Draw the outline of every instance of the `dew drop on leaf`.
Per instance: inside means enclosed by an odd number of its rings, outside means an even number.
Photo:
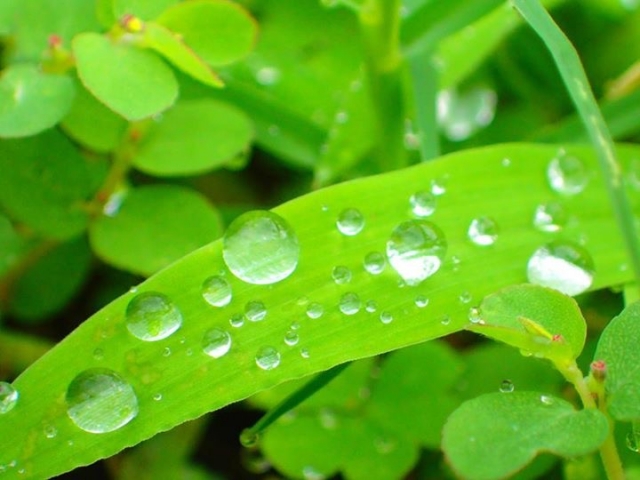
[[[423,308],[427,306],[429,302],[429,299],[424,295],[417,295],[415,299],[415,305],[419,308]]]
[[[349,236],[354,236],[361,232],[364,227],[365,221],[364,217],[358,209],[353,208],[349,208],[344,210],[340,213],[336,222],[337,229],[344,235]]]
[[[558,202],[549,202],[538,205],[534,213],[533,224],[537,230],[545,232],[556,232],[565,227],[568,221],[568,215],[563,205]]]
[[[290,330],[285,333],[284,339],[284,343],[289,346],[294,346],[298,344],[299,340],[299,336],[297,332],[293,330]]]
[[[335,266],[332,271],[332,277],[334,282],[339,285],[345,284],[350,282],[352,278],[352,274],[349,268],[345,266]]]
[[[259,441],[259,435],[250,429],[244,429],[240,435],[240,444],[246,448],[251,448],[257,446]]]
[[[503,393],[510,393],[514,391],[515,387],[512,381],[507,379],[506,379],[501,382],[499,390]]]
[[[386,260],[383,254],[379,252],[370,252],[365,256],[364,261],[364,268],[368,273],[373,275],[377,275],[383,272],[386,265]]]
[[[238,278],[248,283],[262,285],[273,284],[290,276],[298,264],[300,248],[297,236],[291,226],[281,217],[273,212],[265,211],[255,211],[245,213],[234,220],[227,229],[223,237],[223,258],[230,271]]]
[[[530,283],[553,288],[567,295],[576,295],[584,292],[592,285],[594,273],[594,265],[590,254],[583,248],[575,244],[563,241],[549,243],[537,249],[529,259],[527,267],[527,276]]]
[[[476,324],[481,324],[482,322],[480,311],[478,307],[471,307],[468,312],[468,318],[471,323]]]
[[[557,156],[550,161],[547,168],[547,179],[552,190],[560,194],[569,196],[578,194],[584,190],[589,180],[587,169],[581,160],[576,157],[568,155],[563,151],[560,151]]]
[[[252,322],[256,322],[264,320],[267,314],[267,310],[263,302],[259,301],[249,301],[245,306],[245,316],[248,320]]]
[[[92,433],[105,433],[117,430],[131,421],[138,414],[138,400],[132,387],[118,374],[111,369],[88,369],[76,376],[68,386],[66,394],[67,413],[75,425],[85,431]]]
[[[279,365],[281,360],[281,356],[278,350],[270,346],[266,346],[259,349],[255,357],[256,365],[260,368],[264,370],[271,370],[277,368]]]
[[[447,249],[447,242],[443,232],[434,223],[424,220],[412,220],[399,224],[393,231],[387,243],[386,252],[390,264],[408,285],[417,285],[438,271],[444,259]]]
[[[548,406],[553,405],[555,402],[553,397],[546,395],[541,395],[540,398],[541,403]]]
[[[433,193],[426,191],[419,191],[410,196],[409,201],[412,213],[419,217],[427,217],[433,214],[436,208],[436,198]]]
[[[243,326],[244,324],[245,319],[244,315],[240,314],[235,314],[233,315],[232,315],[229,321],[230,325],[235,328],[239,328]]]
[[[365,310],[369,313],[375,313],[377,310],[377,302],[374,300],[368,300],[365,304]]]
[[[361,307],[361,301],[358,295],[351,292],[349,292],[342,295],[339,302],[339,308],[342,313],[346,315],[353,315],[359,312]]]
[[[303,359],[307,359],[310,358],[310,354],[308,350],[309,349],[303,348],[300,351],[300,355]]]
[[[204,353],[214,358],[220,358],[227,354],[231,348],[232,340],[228,332],[218,328],[212,328],[203,335],[202,346]]]
[[[259,69],[256,73],[256,82],[261,85],[266,86],[271,86],[276,84],[279,82],[281,74],[279,70],[274,67],[266,66]]]
[[[441,196],[445,194],[446,192],[447,179],[444,177],[441,178],[432,180],[430,184],[431,186],[431,193],[436,196]]]
[[[384,324],[388,324],[392,322],[393,320],[393,316],[390,312],[386,311],[382,311],[379,317],[380,321]]]
[[[311,319],[317,319],[321,317],[324,313],[324,308],[320,303],[316,302],[313,302],[308,305],[306,312],[307,316]]]
[[[8,382],[0,381],[0,414],[6,414],[14,408],[17,403],[19,395],[17,390]]]
[[[470,224],[468,230],[468,237],[475,245],[482,246],[488,246],[494,244],[498,237],[498,225],[492,218],[484,216],[473,219]]]
[[[141,340],[146,341],[156,341],[164,339],[171,335],[180,328],[183,319],[181,313],[169,298],[161,293],[153,292],[144,292],[133,297],[127,306],[125,316],[127,328],[132,335]]]
[[[55,438],[56,437],[58,432],[56,428],[52,425],[46,425],[44,428],[44,434],[46,438],[51,439]]]
[[[450,316],[448,315],[444,315],[442,318],[440,323],[445,326],[450,324],[451,320]]]
[[[304,479],[305,480],[322,480],[326,479],[326,475],[323,474],[314,467],[312,466],[305,466],[302,470],[302,475]]]
[[[223,307],[229,304],[232,298],[232,290],[230,285],[227,280],[220,276],[213,276],[208,278],[203,282],[202,289],[202,295],[205,301],[209,304],[216,307]]]
[[[462,291],[459,296],[459,300],[461,304],[467,304],[471,302],[473,298],[473,297],[471,293],[467,291]]]

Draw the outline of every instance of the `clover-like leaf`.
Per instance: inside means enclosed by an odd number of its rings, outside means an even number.
[[[566,458],[584,455],[596,450],[605,439],[609,431],[608,419],[597,409],[576,411],[571,404],[559,398],[534,392],[514,392],[510,393],[489,393],[463,403],[449,418],[443,430],[443,449],[454,470],[466,480],[487,480],[503,478],[520,470],[540,453],[549,452]]]

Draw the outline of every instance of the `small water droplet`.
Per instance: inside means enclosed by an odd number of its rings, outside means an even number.
[[[498,237],[498,225],[492,218],[484,216],[473,219],[468,228],[468,238],[475,244],[481,246],[488,246],[494,244]]]
[[[138,400],[132,387],[118,374],[111,370],[99,368],[86,370],[75,377],[68,386],[66,394],[67,412],[74,424],[83,430],[92,433],[105,433],[117,430],[131,421],[138,414]]]
[[[541,395],[540,398],[541,403],[548,406],[553,405],[555,402],[554,398],[550,396],[546,395]]]
[[[247,448],[251,448],[257,446],[259,441],[259,435],[252,430],[247,428],[242,431],[240,435],[240,442],[243,447]]]
[[[507,379],[506,379],[501,382],[499,390],[503,393],[510,393],[514,391],[515,387],[512,381]]]
[[[58,432],[56,428],[52,425],[46,425],[44,429],[44,434],[46,438],[51,439],[55,438],[56,437]]]
[[[168,357],[170,356],[172,352],[170,348],[171,347],[165,347],[162,354],[164,357]]]
[[[349,268],[345,266],[335,266],[332,271],[332,277],[335,283],[339,285],[349,283],[352,278],[352,274]]]
[[[361,306],[361,302],[359,296],[353,292],[349,292],[342,295],[339,304],[339,308],[342,313],[346,315],[352,315],[357,314],[360,310]]]
[[[235,314],[233,315],[232,315],[229,321],[230,325],[235,328],[239,328],[243,326],[244,324],[245,319],[244,315],[240,314]]]
[[[266,346],[259,349],[256,355],[255,360],[258,367],[264,370],[271,370],[277,368],[279,365],[281,360],[281,356],[278,350],[270,346]]]
[[[103,349],[98,347],[99,348],[95,348],[93,352],[93,358],[96,360],[100,361],[104,359],[104,353]]]
[[[161,401],[163,397],[164,396],[160,393],[156,393],[155,395],[154,393],[153,400],[156,401]]]
[[[393,316],[390,312],[386,311],[382,311],[379,317],[380,321],[384,324],[388,324],[392,322],[393,320]]]
[[[353,208],[349,208],[342,211],[339,215],[336,224],[337,228],[343,235],[350,236],[354,236],[361,232],[364,227],[365,221],[364,217],[358,209]]]
[[[324,313],[324,308],[320,303],[316,302],[311,302],[308,306],[306,310],[306,313],[309,319],[317,319],[321,317]]]
[[[305,480],[324,480],[328,477],[312,466],[305,466],[302,470],[302,475]]]
[[[296,304],[300,306],[304,306],[308,304],[309,302],[309,298],[305,296],[302,296],[301,298],[300,296],[296,302]]]
[[[587,290],[593,282],[594,270],[593,260],[587,250],[569,242],[559,241],[549,243],[537,249],[529,259],[527,267],[527,276],[530,283],[549,287],[571,296],[580,294]]]
[[[204,353],[214,358],[220,358],[228,353],[231,347],[232,341],[231,337],[228,332],[218,328],[212,328],[203,335],[202,346]]]
[[[589,180],[588,172],[583,162],[576,157],[567,155],[562,150],[556,157],[552,159],[547,168],[547,178],[551,189],[560,194],[569,196],[578,194],[584,190]]]
[[[264,320],[267,314],[267,310],[263,302],[259,301],[249,301],[245,306],[245,316],[249,321],[256,322]]]
[[[284,343],[289,346],[294,346],[298,344],[299,340],[299,336],[297,332],[292,330],[290,330],[285,333],[284,339]]]
[[[276,67],[266,66],[259,69],[256,73],[256,80],[258,84],[265,86],[271,86],[276,84],[279,82],[281,75],[280,71]]]
[[[417,285],[438,271],[446,254],[447,244],[444,234],[436,225],[431,222],[423,220],[411,220],[400,224],[394,229],[390,238],[387,243],[386,253],[391,265],[408,285]]]
[[[447,179],[443,177],[444,178],[435,179],[431,180],[430,184],[431,186],[431,193],[436,196],[441,196],[445,194],[446,193]]]
[[[383,254],[379,252],[374,251],[367,254],[364,259],[364,268],[368,273],[373,275],[377,275],[383,272],[385,268],[386,264],[386,260]]]
[[[445,326],[450,324],[451,319],[449,315],[444,315],[442,318],[440,323]]]
[[[377,302],[374,300],[368,300],[365,304],[365,310],[369,313],[375,313],[377,310]]]
[[[300,355],[303,359],[307,359],[310,358],[310,354],[308,350],[309,349],[303,348],[300,351]]]
[[[463,291],[459,296],[459,300],[461,304],[467,304],[471,302],[473,298],[472,294],[471,293],[467,291]]]
[[[168,337],[180,328],[183,319],[181,313],[168,297],[158,292],[144,292],[133,297],[127,306],[125,316],[127,328],[132,335],[141,340],[146,341],[157,341]]]
[[[565,227],[568,221],[568,216],[563,205],[557,202],[550,202],[538,205],[534,213],[533,224],[537,230],[547,232],[556,232]]]
[[[481,317],[480,310],[478,307],[471,307],[468,312],[468,318],[471,323],[476,324],[482,324],[483,322]]]
[[[501,160],[501,165],[506,168],[511,166],[511,159],[510,159],[506,157]]]
[[[300,326],[300,323],[296,321],[293,321],[290,326],[290,329],[296,331],[294,330],[299,330]]]
[[[427,217],[433,214],[436,208],[436,197],[433,193],[425,191],[419,191],[410,196],[409,201],[412,213],[419,217]]]
[[[208,278],[203,282],[202,289],[202,295],[205,301],[209,304],[216,307],[223,307],[229,304],[232,298],[232,290],[230,285],[227,280],[220,276],[213,276]]]
[[[298,239],[290,225],[281,217],[273,212],[265,211],[253,211],[244,214],[235,219],[227,229],[223,237],[223,258],[230,271],[238,278],[248,283],[262,285],[273,284],[290,276],[297,266],[300,252]]]

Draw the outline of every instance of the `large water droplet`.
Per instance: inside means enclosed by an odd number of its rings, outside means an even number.
[[[359,312],[361,307],[361,302],[359,296],[354,293],[351,292],[343,294],[341,298],[339,304],[339,308],[342,313],[346,315],[353,315]]]
[[[589,179],[588,172],[582,161],[575,157],[567,155],[561,151],[556,157],[552,159],[547,168],[547,176],[551,189],[560,194],[565,195],[574,195],[583,191],[587,185]]]
[[[202,296],[206,302],[213,306],[220,307],[228,305],[232,298],[232,292],[231,287],[227,280],[220,276],[212,276],[204,281],[202,287]]]
[[[339,285],[349,283],[352,277],[352,274],[349,268],[345,266],[337,266],[333,268],[332,277],[335,283]]]
[[[245,316],[249,321],[256,322],[261,321],[265,318],[267,314],[267,310],[263,302],[259,301],[251,301],[246,304],[245,309]]]
[[[234,220],[223,235],[223,258],[230,271],[238,278],[248,283],[263,285],[276,283],[290,276],[297,266],[300,250],[298,239],[290,225],[281,217],[273,212],[265,211],[253,211],[244,214]]]
[[[358,209],[353,208],[349,208],[342,211],[339,215],[336,224],[337,228],[343,235],[350,236],[354,236],[361,232],[364,227],[365,221],[364,217]]]
[[[373,275],[377,275],[383,272],[386,265],[386,260],[383,254],[379,252],[370,252],[365,256],[364,261],[364,267],[367,272]]]
[[[505,393],[510,393],[514,391],[515,387],[512,381],[507,379],[506,379],[501,382],[500,387],[500,392]]]
[[[231,337],[229,333],[218,328],[212,328],[204,334],[202,342],[203,352],[214,358],[220,358],[229,352],[232,342]]]
[[[125,315],[126,323],[127,328],[131,334],[140,339],[146,341],[157,341],[168,337],[180,328],[183,319],[181,313],[169,298],[161,293],[153,292],[144,292],[132,298],[127,307]]]
[[[557,202],[550,202],[538,205],[534,213],[533,224],[536,229],[546,232],[555,232],[560,230],[568,223],[568,215],[563,205]]]
[[[562,242],[558,241],[547,244],[537,249],[530,258],[527,267],[528,282],[556,289],[568,295],[577,295],[587,290],[593,282],[594,266],[591,256],[584,248],[569,242]]]
[[[69,385],[66,394],[67,412],[72,421],[82,430],[92,433],[105,433],[117,430],[131,421],[138,414],[138,400],[132,387],[118,374],[110,369],[89,369],[76,376]]]
[[[0,380],[0,414],[5,414],[14,408],[17,403],[19,395],[17,390],[9,383]]]
[[[266,346],[259,349],[256,355],[255,360],[258,367],[264,370],[271,370],[276,368],[280,365],[281,357],[279,351],[273,347],[269,346]]]
[[[475,244],[481,246],[488,246],[494,244],[498,237],[498,227],[496,222],[492,218],[484,216],[486,217],[480,217],[473,219],[468,228],[468,238]]]
[[[415,193],[410,197],[409,201],[413,214],[419,217],[427,217],[433,214],[436,208],[436,198],[434,194],[430,192],[426,191],[420,191]]]
[[[447,251],[447,243],[443,232],[434,223],[424,220],[412,220],[402,223],[395,228],[387,244],[387,256],[391,265],[408,285],[416,285],[437,272],[441,265]]]
[[[324,313],[324,308],[320,303],[316,302],[313,302],[308,305],[306,312],[307,316],[311,319],[316,319],[321,317]]]

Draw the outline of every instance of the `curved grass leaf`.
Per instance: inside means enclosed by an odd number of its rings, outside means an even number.
[[[565,147],[568,153],[579,157],[593,175],[585,191],[573,197],[561,197],[547,185],[545,170],[558,148],[528,144],[510,144],[460,152],[412,168],[341,184],[309,194],[275,209],[293,228],[299,240],[300,256],[296,270],[289,278],[273,285],[249,285],[229,274],[221,257],[222,241],[215,242],[190,254],[103,308],[20,376],[14,383],[20,394],[18,406],[0,418],[0,429],[13,434],[0,436],[0,464],[14,461],[26,471],[21,477],[13,470],[6,478],[50,477],[113,454],[174,426],[288,380],[309,375],[350,360],[367,357],[445,335],[466,327],[469,307],[497,289],[524,281],[527,259],[539,246],[555,236],[584,241],[596,265],[593,289],[628,282],[632,275],[625,267],[625,252],[609,207],[592,150],[586,147]],[[436,274],[417,286],[402,285],[398,274],[388,266],[379,276],[364,271],[363,259],[370,251],[384,252],[386,242],[397,225],[413,217],[408,199],[414,192],[430,188],[433,179],[447,187],[430,219],[446,234],[448,249],[444,264]],[[128,424],[107,434],[92,434],[79,429],[66,414],[65,392],[71,381],[83,370],[104,367],[117,372],[133,389],[138,400],[138,415]],[[155,342],[143,342],[130,334],[123,319],[130,300],[141,292],[161,292],[181,311],[184,320],[177,333]],[[561,201],[576,219],[559,233],[538,232],[532,225],[532,217],[539,202]],[[224,274],[233,290],[233,298],[226,307],[211,307],[202,297],[202,281],[215,274]],[[498,238],[492,246],[477,246],[466,235],[472,218],[490,214],[501,228]],[[202,352],[203,335],[211,328],[223,329],[231,335],[231,348],[227,354],[215,360]],[[346,208],[358,208],[365,217],[365,228],[356,236],[344,236],[336,229],[336,218]],[[261,322],[246,321],[242,328],[231,327],[229,319],[243,314],[248,302],[263,301],[268,313]],[[256,353],[267,345],[278,349],[281,359],[278,367],[267,371],[256,366]],[[337,308],[341,297],[348,292],[357,293],[363,306],[355,315],[346,316]],[[337,286],[331,276],[335,265],[347,266],[352,272],[351,282]],[[283,344],[284,336],[294,320],[300,323],[298,344],[292,349]],[[325,313],[314,321],[305,314],[309,302],[321,303]],[[624,163],[638,153],[638,148],[619,146],[619,155]],[[381,311],[389,311],[395,320],[387,325],[378,319]],[[425,308],[416,305],[416,297],[424,295],[431,300]],[[56,438],[45,436],[45,425],[57,428]],[[369,301],[375,301],[377,313],[370,313],[363,307]],[[162,401],[153,399],[160,392]]]
[[[510,393],[489,393],[464,403],[451,415],[443,431],[443,449],[454,470],[466,480],[488,480],[505,478],[521,469],[539,453],[548,452],[565,457],[581,456],[596,450],[605,439],[609,431],[608,419],[597,409],[576,411],[570,403],[556,397],[548,396],[535,392],[514,392]]]

